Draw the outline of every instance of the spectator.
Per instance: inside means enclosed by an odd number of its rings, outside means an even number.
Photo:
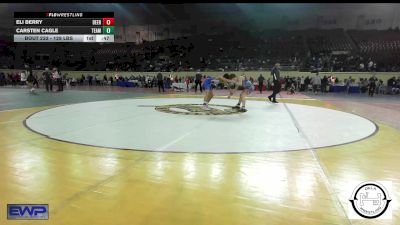
[[[365,68],[364,63],[360,63],[359,66],[359,71],[364,71]]]
[[[35,88],[39,88],[39,80],[36,72],[33,73],[33,77],[34,81],[33,79],[33,85],[37,87]]]
[[[398,80],[394,80],[393,84],[392,93],[395,94],[399,94],[400,92],[400,76],[396,79]]]
[[[14,73],[12,76],[12,86],[16,87],[15,86],[17,85],[18,81],[18,77],[17,73]]]
[[[25,88],[26,87],[26,83],[27,79],[25,71],[22,71],[20,74],[20,83],[21,87]]]
[[[4,73],[2,71],[0,74],[0,86],[2,86],[6,85],[6,78]]]
[[[318,72],[317,72],[315,76],[312,79],[313,90],[314,94],[317,94],[318,90],[319,88],[320,90],[321,83],[321,79]]]
[[[190,81],[189,77],[186,77],[185,81],[187,89],[187,92],[189,92],[189,87]]]
[[[377,79],[374,73],[373,75],[369,80],[368,88],[369,92],[369,96],[372,97],[373,97],[373,96],[375,92],[376,85]]]
[[[373,67],[374,64],[372,60],[370,59],[369,63],[368,64],[368,71],[372,71]]]
[[[328,82],[328,80],[325,74],[323,78],[321,81],[321,92],[324,93],[325,93],[327,88]]]
[[[350,93],[349,90],[350,92],[350,87],[352,83],[352,77],[350,76],[346,81],[346,92],[349,93]]]
[[[262,93],[262,91],[265,78],[261,75],[263,74],[260,74],[258,78],[258,88],[260,92],[261,95]]]
[[[161,73],[158,73],[157,76],[158,87],[158,91],[161,92],[161,87],[163,91],[164,92],[165,92],[164,85],[164,81],[163,81],[164,79]]]
[[[85,78],[83,74],[82,73],[81,78],[79,83],[82,85],[84,84]]]
[[[49,68],[45,68],[45,72],[44,70],[43,74],[46,90],[47,92],[52,91],[53,91],[53,85],[51,73],[50,74]]]
[[[98,74],[96,74],[94,78],[94,79],[96,86],[99,86],[100,84],[100,80],[98,76]]]
[[[393,78],[388,79],[387,84],[388,90],[387,90],[389,94],[393,94],[393,87],[394,89],[396,84],[395,77],[391,77]]]
[[[108,82],[107,76],[105,75],[104,74],[103,80],[103,84],[107,84]]]
[[[27,83],[29,88],[31,88],[30,91],[32,93],[36,92],[35,91],[34,84],[34,76],[32,72],[33,71],[27,70],[27,75],[28,73],[27,79]]]
[[[385,92],[385,88],[383,84],[383,80],[381,79],[379,79],[377,87],[377,92],[375,93],[380,94],[385,94],[386,90]]]
[[[89,86],[93,86],[92,85],[93,76],[92,76],[89,74],[87,75]]]
[[[109,79],[110,85],[113,86],[113,76],[110,76]]]
[[[365,93],[367,91],[368,83],[368,82],[366,78],[364,79],[365,78],[360,78],[360,81],[361,93]]]
[[[53,77],[56,82],[56,83],[58,86],[58,91],[57,89],[58,93],[60,91],[62,91],[62,85],[63,87],[61,76],[58,70],[56,69],[58,68],[54,68],[53,71]]]
[[[310,76],[307,76],[304,81],[304,84],[305,90],[303,90],[308,92],[310,83],[311,83],[311,81],[309,77]]]

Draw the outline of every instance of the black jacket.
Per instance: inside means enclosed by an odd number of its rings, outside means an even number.
[[[46,72],[43,72],[44,77],[46,81],[50,81],[51,79],[51,73],[48,71],[44,71]]]
[[[157,80],[159,81],[163,81],[163,77],[162,74],[157,74]]]
[[[201,81],[202,77],[202,75],[200,74],[196,74],[196,81]]]
[[[273,80],[274,82],[279,81],[280,81],[280,72],[278,68],[274,67],[273,67],[271,71],[271,75],[273,76]]]

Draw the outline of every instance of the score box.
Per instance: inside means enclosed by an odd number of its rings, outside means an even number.
[[[114,34],[114,26],[103,26],[103,34]]]
[[[84,42],[114,42],[114,35],[84,35],[83,43]]]
[[[96,37],[96,42],[114,42],[114,35],[95,35]]]
[[[103,18],[103,26],[114,26],[115,21],[114,18]]]

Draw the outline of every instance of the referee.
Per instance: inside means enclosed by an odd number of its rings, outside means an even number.
[[[280,76],[280,63],[276,63],[274,67],[273,67],[271,71],[271,75],[273,76],[273,93],[269,96],[268,97],[269,100],[274,103],[278,103],[276,100],[276,95],[281,91]]]

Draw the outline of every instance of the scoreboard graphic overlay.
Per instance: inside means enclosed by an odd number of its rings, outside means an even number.
[[[14,12],[14,42],[114,42],[114,27],[115,23],[114,16],[114,12]]]

